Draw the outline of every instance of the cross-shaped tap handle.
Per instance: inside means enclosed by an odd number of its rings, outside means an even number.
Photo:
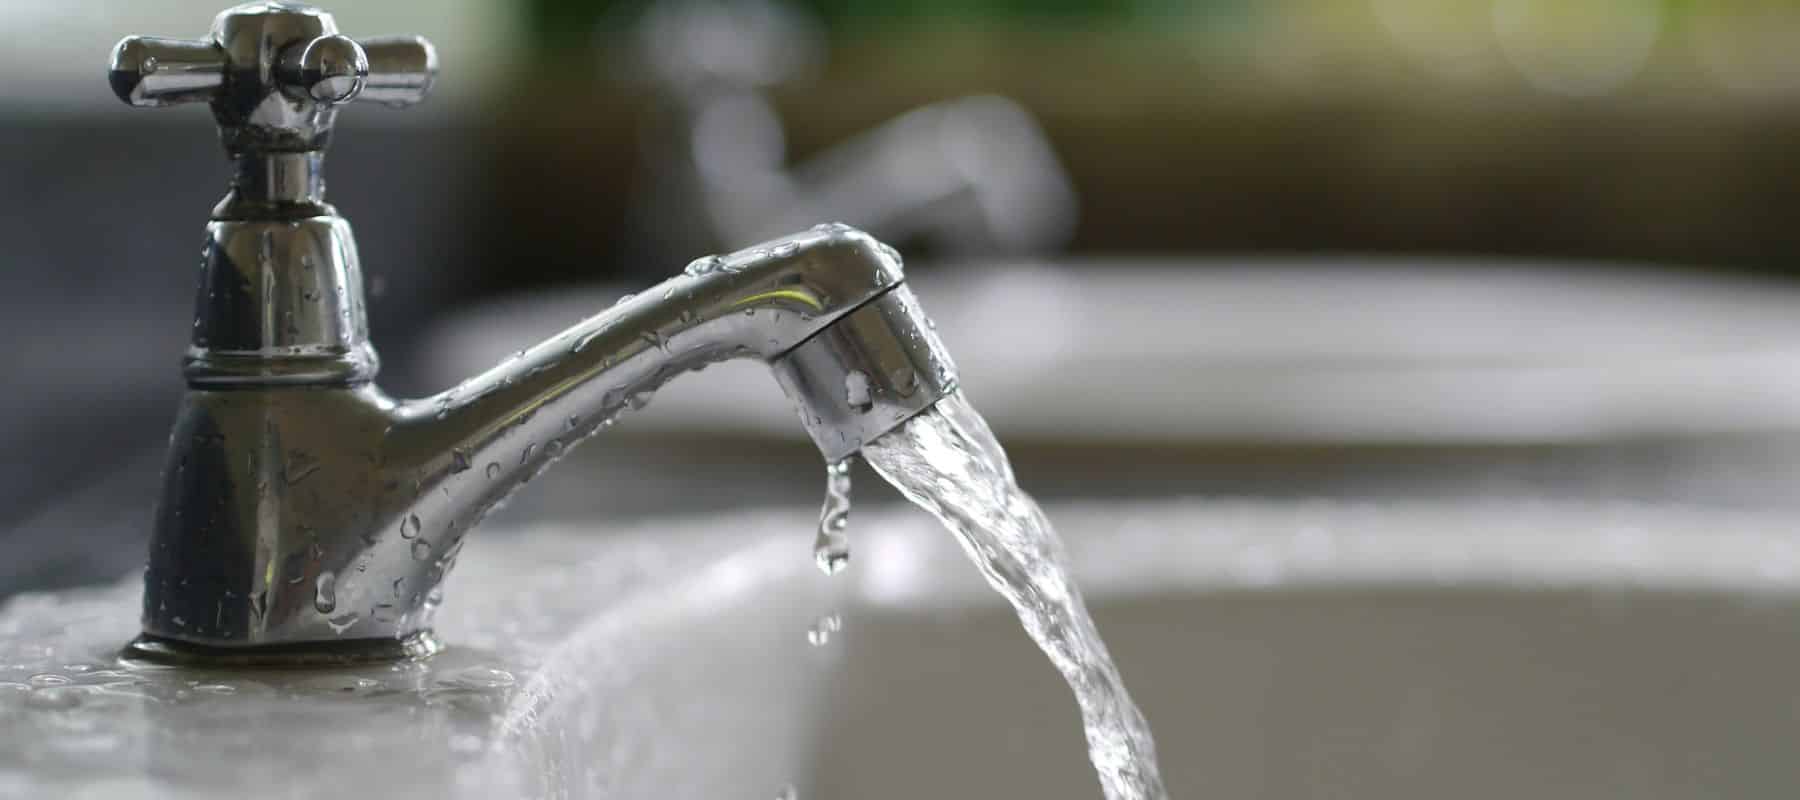
[[[110,85],[121,100],[133,106],[152,107],[203,101],[211,104],[228,148],[235,151],[322,149],[335,115],[334,107],[358,98],[403,107],[422,101],[436,76],[437,62],[434,48],[421,36],[388,36],[356,40],[339,34],[330,14],[302,3],[254,2],[227,9],[216,18],[207,39],[192,40],[147,36],[126,37],[113,50],[109,73]]]

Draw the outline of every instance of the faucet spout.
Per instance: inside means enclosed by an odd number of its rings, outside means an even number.
[[[954,369],[902,281],[901,262],[894,249],[853,228],[834,223],[728,254],[695,259],[682,273],[590,317],[441,394],[397,404],[387,444],[389,461],[410,465],[422,481],[419,512],[465,528],[579,442],[611,424],[621,412],[642,407],[656,390],[674,377],[729,359],[754,358],[770,363],[785,391],[800,407],[801,420],[827,459],[839,460],[934,402],[954,385]]]
[[[955,369],[904,282],[898,253],[861,231],[833,223],[726,255],[696,259],[679,275],[591,317],[436,396],[395,402],[367,382],[341,386],[212,384],[201,374],[178,419],[146,584],[144,633],[132,652],[166,660],[199,655],[291,663],[299,655],[333,660],[431,653],[430,620],[465,537],[493,507],[572,448],[681,373],[733,358],[756,358],[768,363],[824,457],[836,462],[935,403],[955,388]]]

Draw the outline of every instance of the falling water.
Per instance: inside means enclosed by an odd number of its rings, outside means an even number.
[[[834,574],[847,566],[850,556],[847,530],[851,504],[851,467],[854,460],[847,458],[827,466],[827,493],[820,515],[818,531],[814,544],[815,560],[821,571],[828,575]]]
[[[1062,543],[1037,504],[1017,485],[1004,452],[974,408],[958,392],[862,449],[867,461],[910,500],[935,515],[953,534],[992,586],[1013,605],[1025,629],[1067,680],[1080,706],[1091,759],[1108,800],[1164,800],[1167,796],[1159,775],[1150,728],[1130,697],[1066,569]]]

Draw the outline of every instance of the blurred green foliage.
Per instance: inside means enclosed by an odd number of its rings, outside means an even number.
[[[789,0],[788,5],[808,12],[834,32],[883,25],[905,25],[947,22],[962,25],[1053,27],[1111,27],[1175,17],[1193,19],[1223,13],[1236,17],[1254,10],[1258,0]],[[541,46],[553,49],[589,46],[595,32],[624,28],[637,18],[650,0],[531,0],[527,5],[530,31]]]

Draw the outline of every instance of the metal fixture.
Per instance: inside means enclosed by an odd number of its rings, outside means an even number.
[[[465,537],[496,503],[674,376],[731,358],[767,361],[826,459],[840,459],[934,403],[955,387],[955,371],[905,285],[896,251],[847,225],[828,224],[731,254],[697,259],[678,275],[436,396],[393,400],[373,384],[379,363],[367,335],[362,281],[350,225],[323,201],[322,158],[337,106],[358,98],[405,105],[422,100],[436,70],[432,47],[419,37],[355,40],[339,35],[330,15],[305,5],[265,2],[238,6],[220,14],[207,41],[128,37],[113,53],[111,82],[121,100],[146,107],[207,100],[237,168],[231,189],[207,225],[183,398],[171,436],[145,580],[143,635],[126,649],[129,655],[166,660],[241,663],[323,663],[425,655],[440,647],[429,631],[433,611]]]

